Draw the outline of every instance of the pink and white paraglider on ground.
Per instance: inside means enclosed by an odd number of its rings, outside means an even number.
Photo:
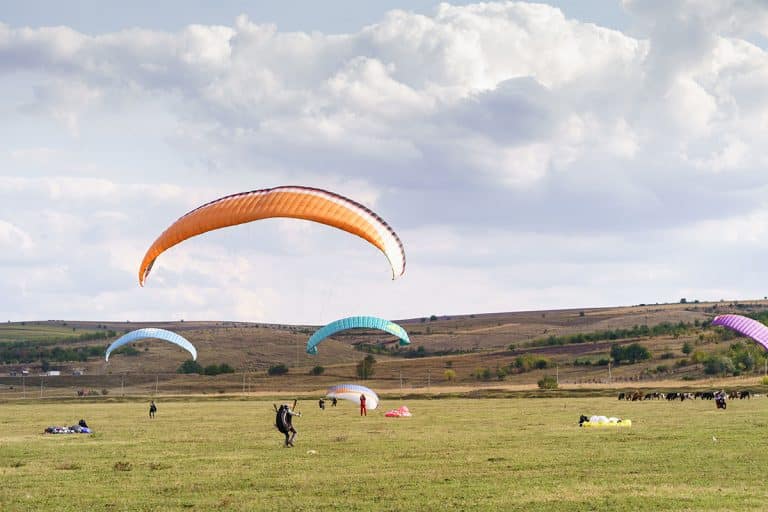
[[[385,413],[385,417],[411,417],[412,415],[407,406],[402,406],[398,408],[390,410]]]

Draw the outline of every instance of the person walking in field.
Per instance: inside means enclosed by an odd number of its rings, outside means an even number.
[[[280,432],[285,435],[285,447],[293,447],[295,438],[297,434],[297,431],[292,424],[292,417],[297,416],[301,417],[301,413],[291,410],[288,404],[282,404],[276,411],[276,416],[275,425]]]
[[[361,394],[360,397],[360,415],[363,416],[367,416],[366,402],[366,398],[365,394]]]
[[[155,402],[152,400],[150,404],[149,413],[150,420],[151,418],[152,420],[155,416],[157,409]]]

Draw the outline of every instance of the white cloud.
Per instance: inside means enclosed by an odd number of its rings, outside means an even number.
[[[746,262],[762,260],[768,124],[768,55],[756,42],[755,34],[767,35],[768,10],[761,2],[626,1],[633,28],[627,34],[567,18],[558,9],[542,4],[495,2],[461,6],[442,4],[427,16],[397,8],[373,24],[345,34],[286,32],[241,16],[229,26],[198,24],[173,33],[138,28],[93,36],[64,27],[28,28],[0,25],[0,84],[0,152],[1,246],[19,249],[3,261],[20,271],[0,280],[0,288],[21,291],[21,303],[0,302],[0,311],[12,317],[88,316],[91,309],[112,318],[181,316],[309,321],[368,308],[390,315],[416,316],[444,309],[453,312],[648,301],[732,290],[763,295]],[[401,234],[408,252],[408,269],[402,282],[382,281],[381,256],[355,238],[301,222],[268,222],[207,235],[173,249],[159,260],[146,290],[135,289],[137,264],[147,246],[170,222],[196,205],[228,193],[291,183],[333,189],[375,208]],[[736,261],[744,285],[735,289],[711,276]],[[316,304],[329,282],[346,292]]]
[[[31,236],[11,223],[0,219],[0,248],[4,253],[30,249],[33,247],[33,241]]]

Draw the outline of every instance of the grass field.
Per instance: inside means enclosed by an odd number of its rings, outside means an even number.
[[[0,323],[0,342],[29,341],[48,341],[61,340],[71,338],[75,338],[80,335],[86,333],[96,332],[96,330],[79,330],[73,331],[72,327],[56,325],[50,325],[40,322],[25,324],[17,323],[4,325]]]
[[[72,511],[95,510],[549,510],[765,510],[768,496],[762,470],[768,463],[768,401],[764,398],[730,402],[727,411],[716,411],[712,402],[622,402],[609,398],[389,400],[366,418],[360,418],[350,402],[320,412],[315,402],[300,401],[296,449],[282,448],[282,436],[275,430],[271,401],[237,399],[160,401],[157,419],[147,419],[147,402],[36,402],[3,403],[0,415],[0,511],[41,510]],[[613,415],[633,419],[632,429],[580,430],[576,424],[581,413]],[[72,424],[84,417],[97,432],[93,435],[41,435],[45,425]],[[415,416],[408,419],[384,419],[383,411],[406,402]]]

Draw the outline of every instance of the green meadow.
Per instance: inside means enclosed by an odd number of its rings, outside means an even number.
[[[763,397],[730,402],[727,411],[717,411],[711,401],[668,401],[620,402],[612,398],[490,399],[446,399],[390,400],[361,419],[354,405],[345,401],[322,412],[314,401],[300,401],[298,408],[304,415],[293,422],[299,431],[295,448],[283,448],[281,435],[275,430],[272,401],[240,398],[159,400],[157,419],[148,419],[148,401],[122,402],[111,399],[42,403],[31,401],[0,404],[0,511],[267,510],[535,510],[558,511],[597,510],[766,510],[768,502],[764,471],[768,464],[768,400]],[[580,413],[632,418],[632,429],[580,429],[577,424]],[[83,417],[96,432],[92,435],[42,435],[46,425],[73,425]],[[411,408],[413,418],[384,418],[385,410],[404,404]]]
[[[0,323],[0,342],[17,342],[21,341],[42,342],[61,342],[62,340],[75,339],[80,335],[100,332],[95,330],[74,329],[67,326],[52,325],[36,323],[23,324],[17,323],[4,325]]]

